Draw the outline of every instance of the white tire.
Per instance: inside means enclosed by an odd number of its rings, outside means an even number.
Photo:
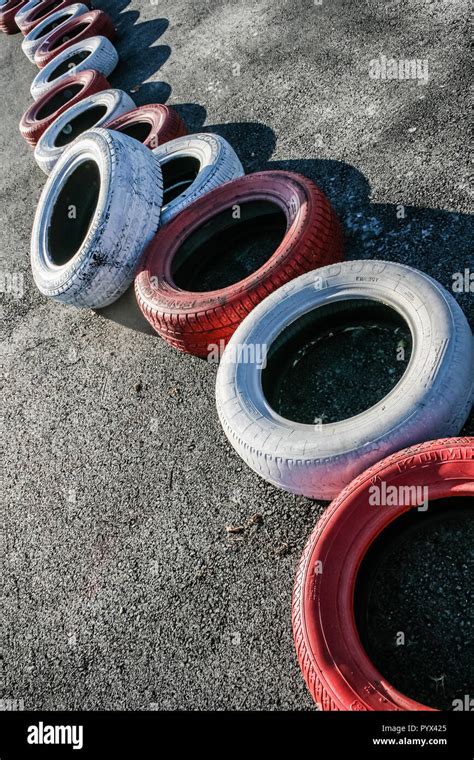
[[[452,296],[437,282],[425,274],[404,265],[379,261],[349,261],[324,267],[303,275],[277,290],[262,302],[247,316],[229,341],[217,373],[216,396],[219,418],[229,441],[245,462],[263,478],[287,491],[319,499],[332,499],[348,483],[365,469],[391,453],[410,445],[429,440],[457,435],[468,416],[474,400],[474,357],[473,336],[463,312]],[[413,348],[405,373],[385,397],[368,409],[348,419],[329,424],[309,425],[291,421],[279,415],[268,402],[262,387],[262,347],[268,347],[270,360],[273,346],[284,345],[283,331],[290,325],[294,334],[296,320],[325,305],[334,314],[352,299],[373,301],[395,310],[408,325],[412,334]],[[244,361],[253,355],[260,355],[260,363]]]
[[[31,240],[31,266],[36,285],[43,294],[59,301],[81,307],[100,308],[110,304],[122,295],[132,282],[143,251],[158,229],[162,202],[161,168],[151,152],[138,141],[119,132],[99,128],[86,132],[72,143],[61,157],[47,180],[36,211]]]
[[[76,3],[69,6],[49,15],[32,29],[24,38],[21,45],[24,53],[31,62],[35,63],[34,56],[37,49],[51,32],[53,28],[56,30],[76,17],[89,11],[88,7],[82,3]]]
[[[102,125],[120,115],[135,108],[135,103],[124,91],[117,89],[109,89],[94,94],[76,103],[61,114],[45,131],[39,139],[35,149],[35,158],[39,166],[46,174],[50,174],[60,157],[71,143],[82,133],[91,129]]]
[[[162,168],[164,183],[164,203],[162,211],[162,225],[166,223],[194,201],[223,183],[243,175],[244,171],[241,163],[232,147],[224,138],[214,134],[202,133],[176,138],[154,149],[153,153],[158,159]],[[175,193],[180,183],[186,188],[167,203],[167,196]]]
[[[26,17],[31,10],[32,10],[44,0],[31,0],[24,5],[23,5],[21,9],[15,14],[15,23],[19,26]]]
[[[30,91],[33,99],[37,100],[59,82],[72,74],[76,74],[87,69],[93,69],[108,77],[117,65],[119,59],[117,51],[111,42],[103,36],[95,36],[76,43],[60,53],[42,69],[38,73],[32,83]],[[57,70],[61,71],[58,76]]]

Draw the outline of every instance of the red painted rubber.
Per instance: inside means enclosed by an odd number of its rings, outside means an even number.
[[[142,125],[149,126],[149,131],[145,138],[140,140],[144,145],[152,149],[168,141],[188,134],[186,126],[174,109],[160,104],[149,104],[137,108],[123,114],[103,126],[135,137],[135,129]]]
[[[0,14],[0,30],[7,34],[13,34],[18,32],[19,28],[15,20],[16,13],[25,5],[28,0],[11,0],[3,5]]]
[[[64,111],[77,102],[88,96],[111,87],[107,79],[101,74],[94,70],[86,70],[78,74],[72,75],[52,88],[40,98],[32,104],[22,116],[19,127],[21,135],[33,148],[43,133],[56,119]],[[48,114],[41,118],[42,112],[45,108]],[[52,107],[54,110],[48,113]]]
[[[93,36],[103,36],[112,41],[116,36],[116,29],[109,15],[99,10],[94,10],[73,18],[59,29],[54,29],[45,39],[35,52],[34,61],[39,68],[43,68],[56,56],[73,44]]]
[[[342,234],[340,224],[328,200],[312,181],[300,175],[282,171],[269,171],[248,175],[228,182],[203,196],[182,211],[159,231],[147,250],[141,270],[136,279],[135,286],[138,303],[144,315],[156,331],[170,344],[182,351],[204,357],[208,355],[208,345],[222,342],[226,343],[241,321],[263,298],[288,281],[307,271],[342,259]],[[171,275],[173,258],[184,241],[198,228],[210,222],[216,215],[237,205],[256,200],[266,200],[274,203],[286,214],[287,230],[282,242],[264,265],[243,280],[223,289],[205,292],[186,292],[176,286]]]
[[[379,508],[369,505],[368,490],[371,485],[383,482],[397,486],[427,486],[430,501],[453,496],[474,496],[474,437],[438,440],[417,445],[394,454],[367,470],[349,484],[332,503],[318,523],[307,543],[297,570],[293,596],[293,632],[298,659],[307,685],[315,701],[324,710],[367,710],[371,711],[432,710],[400,693],[384,679],[371,662],[362,646],[356,627],[353,605],[355,584],[359,567],[372,542],[394,520],[412,507],[402,506],[383,506]]]
[[[28,14],[23,18],[19,25],[20,30],[25,36],[42,20],[52,13],[63,9],[75,2],[78,0],[44,0],[42,2],[32,8]],[[90,0],[80,0],[88,7],[90,6]]]

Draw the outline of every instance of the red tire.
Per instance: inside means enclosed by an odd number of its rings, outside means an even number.
[[[62,113],[77,102],[88,96],[111,87],[107,79],[101,74],[94,70],[86,70],[76,75],[72,75],[57,85],[32,104],[22,116],[19,127],[21,135],[33,148],[43,133],[56,119]]]
[[[25,5],[28,0],[11,0],[4,4],[0,13],[0,30],[7,34],[13,34],[18,32],[19,28],[15,20],[16,13]]]
[[[324,710],[367,710],[372,711],[433,710],[399,693],[377,670],[364,650],[356,627],[353,603],[357,574],[362,561],[372,543],[394,520],[414,506],[375,506],[369,504],[369,489],[380,482],[406,489],[407,486],[427,486],[430,501],[454,496],[474,496],[474,437],[444,439],[417,445],[394,454],[367,470],[349,484],[332,503],[318,523],[307,543],[297,570],[293,596],[293,632],[298,659],[307,685],[316,703]]]
[[[19,27],[21,31],[25,36],[41,21],[50,14],[63,9],[75,2],[78,0],[44,0],[36,5],[23,17],[19,23]],[[81,0],[86,6],[90,7],[90,0]]]
[[[50,62],[53,58],[71,45],[93,36],[103,36],[112,41],[116,36],[116,29],[110,17],[105,13],[99,10],[93,10],[72,19],[58,29],[53,30],[36,50],[34,59],[37,66],[41,69]]]
[[[188,134],[186,126],[174,109],[160,104],[150,104],[138,107],[120,116],[104,125],[104,127],[122,132],[137,139],[151,150],[171,140]]]
[[[266,296],[288,281],[307,271],[342,260],[342,234],[340,224],[328,200],[312,181],[300,175],[282,171],[268,171],[241,177],[226,183],[203,196],[186,208],[159,230],[147,251],[142,268],[135,282],[137,299],[143,314],[157,332],[170,344],[182,351],[203,357],[208,355],[210,344],[224,345],[247,314]],[[255,271],[240,281],[218,290],[202,292],[192,292],[178,288],[172,276],[173,259],[184,242],[200,227],[212,233],[212,219],[224,212],[231,214],[236,207],[253,201],[273,203],[286,217],[286,232],[283,239],[269,259]]]

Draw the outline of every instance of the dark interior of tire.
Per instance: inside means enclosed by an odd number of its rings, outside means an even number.
[[[78,25],[73,29],[62,37],[55,41],[49,48],[51,51],[56,49],[66,42],[75,38],[86,29],[88,28],[89,24],[87,23],[83,23]]]
[[[55,265],[60,266],[65,264],[77,253],[87,234],[97,206],[100,188],[100,171],[95,161],[87,160],[80,164],[71,174],[66,181],[58,197],[52,213],[48,234],[48,253],[51,260]]]
[[[374,542],[365,556],[358,573],[354,602],[355,617],[362,643],[369,657],[383,676],[398,690],[412,699],[435,709],[451,710],[471,692],[474,678],[474,603],[474,497],[460,496],[428,502],[426,511],[412,509],[394,521]]]
[[[32,14],[30,18],[31,21],[35,21],[43,16],[48,15],[53,12],[55,8],[60,5],[63,0],[53,0],[55,1],[45,4],[40,3],[36,10],[33,9]]]
[[[180,288],[197,292],[204,292],[222,289],[246,278],[265,264],[283,240],[287,227],[286,215],[275,203],[257,200],[247,202],[219,213],[203,224],[190,235],[176,253],[172,263],[172,274],[175,284]]]
[[[150,134],[152,126],[151,124],[145,121],[138,121],[121,127],[118,131],[131,137],[143,143],[147,139]]]
[[[38,36],[41,37],[45,37],[50,33],[59,25],[65,22],[71,14],[71,12],[67,12],[65,11],[63,16],[56,20],[57,21],[52,22],[39,31],[38,35],[34,34],[35,40]],[[36,33],[36,26],[35,31]]]
[[[84,85],[82,84],[74,84],[58,92],[45,103],[37,113],[36,118],[39,121],[48,117],[70,100],[83,89]]]
[[[71,71],[73,67],[78,65],[91,55],[92,51],[84,50],[73,55],[65,60],[58,66],[54,69],[48,77],[48,81],[53,81],[61,76],[66,73]]]
[[[400,380],[408,365],[412,349],[412,336],[408,325],[397,311],[381,303],[364,299],[342,300],[316,308],[298,319],[283,330],[268,350],[267,364],[262,373],[262,388],[267,401],[278,414],[296,422],[310,425],[334,423],[354,416],[371,407],[386,396]]]
[[[102,104],[85,109],[74,118],[66,124],[56,137],[54,144],[57,147],[63,147],[73,141],[76,137],[94,126],[107,112],[107,107]]]

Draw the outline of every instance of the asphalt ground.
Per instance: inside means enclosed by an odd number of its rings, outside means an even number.
[[[150,331],[134,308],[131,294],[105,312],[81,311],[46,300],[36,291],[29,269],[29,238],[36,205],[45,179],[18,130],[19,119],[31,101],[29,87],[36,70],[20,50],[21,35],[0,38],[1,129],[0,134],[0,249],[3,289],[3,395],[6,504],[3,585],[4,698],[22,700],[26,709],[313,709],[296,661],[292,642],[290,604],[294,570],[307,536],[326,505],[278,491],[250,472],[226,442],[214,409],[215,366],[175,352]],[[305,173],[324,189],[339,214],[345,229],[347,258],[385,258],[418,267],[451,289],[454,275],[468,268],[472,241],[467,159],[468,71],[466,51],[469,4],[464,0],[355,3],[347,0],[257,2],[97,0],[96,6],[110,13],[118,26],[120,63],[109,81],[130,93],[137,103],[165,102],[176,107],[191,131],[214,131],[230,140],[248,172],[276,167]],[[383,56],[427,62],[429,81],[371,79],[369,62]],[[429,676],[439,677],[445,665],[443,651],[426,651],[418,635],[419,657],[433,658]],[[466,290],[454,294],[473,325],[473,295]],[[463,532],[456,528],[451,549],[459,557],[469,550]],[[429,683],[423,670],[419,685],[436,699],[437,682]],[[472,415],[463,432],[474,434]]]

